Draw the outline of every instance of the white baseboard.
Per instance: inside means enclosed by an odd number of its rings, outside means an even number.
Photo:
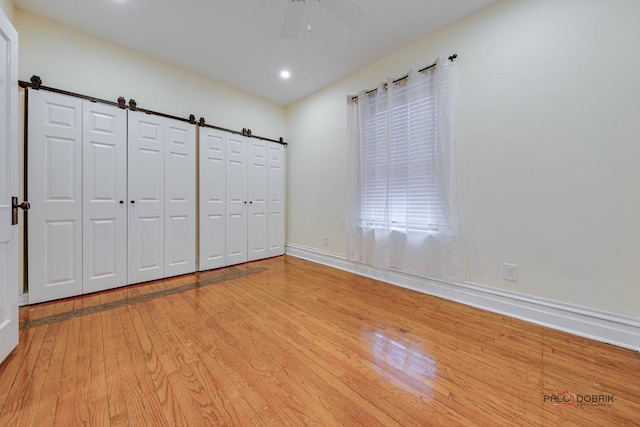
[[[640,319],[551,300],[490,287],[474,283],[454,283],[422,278],[392,271],[383,270],[350,261],[342,255],[294,244],[286,244],[286,254],[292,256],[343,270],[388,283],[511,317],[594,340],[634,350],[640,352]]]
[[[25,306],[29,304],[29,300],[28,293],[18,294],[18,304],[21,308],[21,306]]]

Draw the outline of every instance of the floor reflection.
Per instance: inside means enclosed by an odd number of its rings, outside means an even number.
[[[399,388],[412,394],[419,393],[421,397],[430,397],[433,392],[432,386],[435,381],[437,372],[436,361],[425,353],[421,343],[401,340],[396,337],[389,337],[378,331],[367,330],[363,334],[362,340],[366,342],[367,346],[372,352],[374,363],[380,373],[387,381],[392,382]]]

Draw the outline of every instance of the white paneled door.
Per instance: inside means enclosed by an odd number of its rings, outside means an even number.
[[[200,128],[199,176],[200,190],[200,238],[199,242],[201,271],[284,254],[284,208],[285,153],[283,145],[209,128]]]
[[[165,118],[165,244],[165,257],[164,272],[165,278],[194,272],[196,261],[196,173],[195,126],[184,122]]]
[[[247,225],[248,239],[248,260],[251,261],[268,257],[267,250],[268,226],[267,204],[268,198],[267,194],[268,188],[267,157],[267,142],[257,139],[250,139],[248,142],[248,169],[247,173],[248,184],[247,188],[248,200],[248,221]]]
[[[225,161],[226,155],[225,150],[227,133],[216,129],[201,127],[199,138],[200,153],[199,158],[199,196],[200,200],[199,209],[200,224],[199,235],[199,270],[202,271],[222,267],[226,265],[225,257],[226,251],[225,241],[226,237],[225,216]]]
[[[18,37],[17,33],[5,15],[0,10],[0,97],[1,101],[0,106],[0,364],[18,344],[18,253],[17,242],[18,234],[17,225],[13,224],[12,217],[13,208],[12,197],[18,195],[17,146],[17,99]]]
[[[29,90],[28,95],[29,108],[28,177],[28,194],[31,204],[31,210],[28,216],[28,226],[29,304],[37,303],[82,294],[82,103],[80,99],[45,91]]]
[[[284,199],[285,191],[284,187],[285,183],[285,153],[284,146],[280,144],[269,142],[268,147],[268,229],[268,257],[280,256],[284,254],[284,248],[285,206]]]
[[[126,110],[111,106],[83,101],[83,251],[83,293],[89,293],[127,285],[127,121]]]
[[[128,283],[131,284],[164,278],[165,219],[164,178],[165,159],[164,118],[133,111],[128,111],[128,118]]]
[[[246,262],[248,258],[247,253],[247,167],[246,152],[248,144],[246,137],[228,133],[226,149],[226,163],[225,180],[226,202],[226,265],[233,265]]]

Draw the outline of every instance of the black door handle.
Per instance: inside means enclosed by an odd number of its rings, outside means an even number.
[[[17,225],[18,223],[18,208],[22,209],[24,211],[28,211],[31,207],[29,202],[27,201],[23,201],[22,203],[18,203],[18,197],[12,197],[12,225]]]
[[[19,208],[25,211],[29,210],[31,206],[30,207],[30,203],[27,201],[25,201],[21,202],[23,203],[17,204],[17,200],[16,203],[12,204],[12,207],[15,209]]]

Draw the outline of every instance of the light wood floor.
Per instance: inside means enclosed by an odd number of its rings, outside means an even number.
[[[0,426],[219,426],[284,425],[367,426],[383,425],[508,426],[544,425],[625,426],[640,425],[640,354],[399,288],[290,257],[279,258],[57,302],[20,308],[22,327],[19,346],[0,367]],[[576,395],[579,405],[557,405],[544,399],[568,390]]]

